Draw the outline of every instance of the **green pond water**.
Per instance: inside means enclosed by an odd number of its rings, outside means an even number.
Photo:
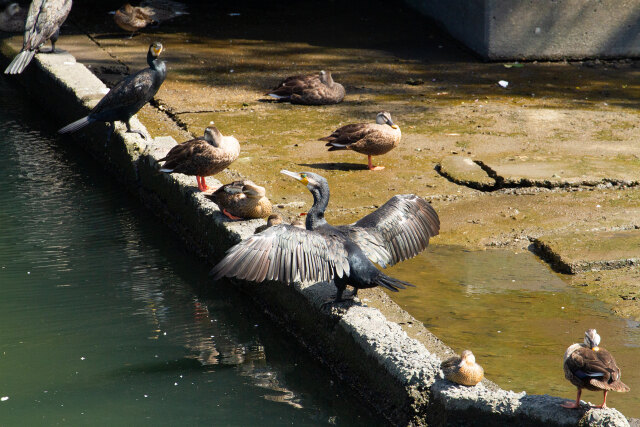
[[[601,346],[611,351],[622,371],[622,379],[631,389],[630,393],[610,393],[607,398],[608,406],[615,407],[629,417],[640,417],[640,369],[640,324],[635,321],[621,319],[615,316],[599,301],[564,283],[561,276],[552,272],[546,264],[529,252],[518,253],[502,250],[468,251],[455,247],[433,245],[417,257],[399,264],[388,271],[391,275],[412,282],[418,286],[390,296],[458,353],[465,349],[471,349],[485,369],[486,376],[503,388],[535,394],[548,394],[575,399],[577,390],[564,377],[562,366],[564,352],[571,343],[583,341],[584,330],[595,327],[602,338]],[[602,392],[583,391],[582,399],[598,405],[602,403]]]
[[[224,284],[213,285],[208,276],[208,267],[186,252],[175,236],[132,198],[110,177],[103,176],[100,167],[70,141],[53,138],[55,126],[42,120],[43,112],[21,100],[25,93],[11,89],[7,80],[0,80],[0,329],[0,425],[319,425],[375,425],[381,422],[330,378],[329,374],[241,296]]]

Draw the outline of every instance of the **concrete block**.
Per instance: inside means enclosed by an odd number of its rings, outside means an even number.
[[[556,60],[565,58],[578,59],[590,57],[608,58],[640,56],[640,0],[424,0],[406,0],[408,4],[434,19],[455,37],[485,59],[494,60]]]
[[[572,274],[589,271],[615,269],[640,264],[640,230],[626,230],[622,231],[608,231],[584,233],[579,233],[545,236],[539,238],[534,241],[534,247],[541,257],[547,260],[559,271]]]

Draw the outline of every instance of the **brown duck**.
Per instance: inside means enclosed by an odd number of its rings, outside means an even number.
[[[178,16],[187,14],[185,5],[181,3],[169,0],[148,0],[142,2],[140,6],[133,6],[128,3],[125,4],[116,11],[109,12],[114,15],[114,20],[117,25],[124,30],[131,32],[131,38],[138,31],[146,27],[151,24],[158,24]]]
[[[564,357],[564,369],[565,377],[578,388],[576,401],[562,404],[563,408],[580,408],[580,397],[583,388],[593,391],[603,390],[604,395],[603,403],[597,408],[606,408],[606,399],[608,391],[628,392],[630,388],[620,381],[621,372],[611,354],[603,348],[599,347],[600,338],[595,329],[590,329],[585,332],[584,343],[575,343],[566,350]]]
[[[227,168],[230,164],[238,158],[240,151],[240,146],[236,138],[232,136],[223,136],[219,130],[212,124],[205,129],[204,136],[179,144],[172,148],[166,156],[158,161],[165,161],[160,171],[167,173],[181,173],[187,175],[195,175],[200,191],[206,191],[210,188],[206,185],[205,178],[216,174]]]
[[[328,136],[318,139],[322,141],[328,141],[326,145],[330,147],[328,151],[345,150],[351,150],[368,156],[368,166],[369,170],[380,170],[385,168],[382,166],[372,166],[372,156],[385,154],[394,148],[400,143],[401,137],[401,129],[392,121],[390,113],[386,112],[379,112],[376,117],[376,123],[365,123],[351,124],[341,127]]]
[[[442,362],[441,367],[447,380],[459,384],[467,386],[474,386],[482,380],[484,376],[484,370],[480,365],[476,363],[474,354],[469,349],[462,352],[460,357],[454,356]]]
[[[281,101],[288,101],[293,104],[318,105],[336,104],[341,102],[345,95],[345,90],[343,86],[333,80],[330,72],[322,71],[318,74],[292,76],[282,80],[279,84],[266,94]]]
[[[253,182],[249,180],[241,180],[224,185],[216,190],[213,194],[206,196],[211,200],[218,205],[224,214],[232,220],[264,218],[272,214],[272,205],[266,196],[265,188],[257,185]]]

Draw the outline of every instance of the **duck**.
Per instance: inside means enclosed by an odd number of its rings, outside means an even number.
[[[249,180],[239,180],[222,186],[213,193],[206,196],[220,207],[224,215],[233,220],[263,218],[271,215],[272,211],[272,204],[266,196],[266,189]]]
[[[158,160],[165,162],[159,172],[170,173],[181,173],[187,175],[195,175],[198,187],[201,192],[205,192],[209,190],[205,180],[207,176],[212,176],[224,170],[239,157],[240,147],[238,140],[232,136],[224,136],[212,122],[204,131],[204,136],[184,142],[173,147],[164,158]]]
[[[293,76],[286,78],[270,91],[265,94],[281,101],[288,101],[293,104],[314,105],[326,105],[339,103],[344,99],[345,93],[345,89],[341,84],[334,81],[330,72],[322,70],[319,74],[301,75]]]
[[[147,62],[149,67],[139,71],[118,82],[97,104],[88,115],[58,130],[59,135],[75,132],[96,121],[110,123],[107,138],[108,143],[115,129],[115,121],[125,122],[128,133],[136,133],[146,140],[146,136],[141,130],[133,130],[129,120],[148,102],[155,96],[166,77],[166,64],[158,58],[164,49],[162,43],[154,42],[149,47],[147,55]]]
[[[580,398],[582,389],[594,391],[602,390],[604,394],[603,403],[596,408],[606,408],[606,400],[608,391],[627,392],[631,389],[621,381],[621,371],[611,353],[599,346],[601,338],[595,329],[588,329],[585,334],[583,343],[575,343],[568,347],[564,355],[564,361],[563,365],[565,378],[577,387],[577,397],[575,402],[565,402],[561,406],[571,409],[580,408]]]
[[[284,169],[280,172],[305,185],[313,196],[314,202],[307,214],[304,229],[288,224],[276,225],[249,237],[229,249],[224,257],[211,271],[214,281],[224,277],[232,277],[260,283],[273,280],[285,283],[333,281],[336,288],[336,297],[325,304],[342,302],[347,285],[354,289],[348,299],[356,297],[359,289],[371,288],[379,286],[394,292],[404,289],[413,284],[386,275],[376,267],[374,262],[384,268],[414,256],[426,248],[431,238],[439,233],[440,222],[437,214],[428,202],[414,194],[396,195],[379,208],[351,225],[333,226],[326,221],[325,213],[329,200],[329,186],[325,178],[312,172],[293,172]]]
[[[441,367],[444,373],[446,379],[457,384],[468,386],[474,386],[480,382],[484,376],[484,369],[478,364],[476,362],[474,354],[469,350],[464,350],[459,357],[457,356],[452,357],[442,362]]]
[[[24,39],[22,48],[5,70],[5,74],[21,74],[31,61],[39,49],[47,40],[51,41],[51,53],[56,53],[55,44],[59,36],[59,31],[62,24],[63,24],[72,8],[72,0],[33,0],[30,5],[24,25]]]
[[[109,13],[114,15],[114,22],[121,28],[126,31],[131,32],[130,38],[132,38],[136,32],[146,27],[151,24],[158,24],[176,17],[188,14],[185,4],[169,0],[148,0],[142,2],[140,6],[133,6],[127,2],[117,10]]]
[[[341,127],[336,130],[330,135],[319,139],[321,141],[327,141],[326,146],[330,147],[328,151],[347,150],[351,150],[368,156],[368,169],[373,171],[384,169],[384,166],[372,166],[372,156],[376,156],[385,154],[399,145],[401,138],[401,131],[398,125],[394,123],[389,112],[383,111],[376,114],[376,123],[365,123],[349,124]]]
[[[19,32],[24,30],[27,13],[27,9],[23,8],[17,3],[10,3],[0,14],[0,31],[9,32]]]

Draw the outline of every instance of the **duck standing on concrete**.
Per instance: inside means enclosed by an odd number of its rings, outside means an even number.
[[[130,39],[138,31],[151,24],[158,24],[176,17],[188,14],[185,4],[169,0],[147,0],[142,2],[140,6],[133,6],[128,3],[125,4],[116,11],[110,12],[114,17],[115,23],[121,28],[132,33]]]
[[[396,195],[378,209],[351,225],[334,227],[325,220],[324,215],[329,199],[329,187],[325,178],[310,172],[297,173],[283,170],[282,173],[297,180],[307,187],[314,197],[314,203],[307,215],[305,229],[285,224],[276,225],[250,237],[229,249],[225,257],[210,271],[215,280],[224,277],[234,277],[256,282],[274,280],[286,283],[300,282],[316,282],[333,280],[337,290],[334,302],[343,301],[343,294],[348,284],[354,288],[352,296],[356,296],[358,289],[380,286],[395,292],[412,284],[387,276],[375,267],[373,261],[384,267],[415,256],[427,247],[430,238],[438,234],[440,225],[438,215],[426,201],[415,195]]]
[[[599,347],[600,338],[595,329],[590,329],[585,332],[584,343],[575,343],[566,350],[564,357],[564,368],[565,378],[577,387],[577,397],[575,402],[566,402],[561,406],[572,409],[580,407],[580,397],[583,388],[593,391],[603,390],[604,396],[603,403],[597,408],[606,408],[606,399],[608,391],[627,392],[631,389],[620,380],[621,372],[611,354],[603,348]]]
[[[330,147],[328,151],[345,150],[351,150],[368,156],[368,166],[369,170],[380,170],[385,168],[382,166],[372,166],[372,156],[385,154],[394,148],[400,143],[401,137],[401,129],[392,121],[390,113],[386,112],[379,112],[376,117],[376,123],[365,123],[351,124],[341,127],[328,136],[318,139],[322,141],[328,141],[326,145]]]
[[[464,350],[460,357],[456,356],[450,358],[442,362],[441,367],[447,380],[465,386],[474,386],[482,380],[484,376],[484,370],[480,365],[476,363],[474,354],[469,350]]]
[[[219,130],[211,123],[205,130],[203,137],[197,138],[174,146],[165,157],[159,160],[165,162],[160,171],[167,173],[181,173],[187,175],[195,175],[199,190],[204,192],[209,189],[205,181],[206,176],[211,176],[220,172],[225,169],[238,158],[240,151],[239,141],[232,136],[223,136]]]
[[[316,105],[321,105],[336,104],[341,102],[345,95],[345,90],[343,86],[333,80],[330,72],[320,71],[320,74],[303,75],[288,77],[266,94],[281,101],[288,101],[293,104]]]
[[[33,0],[30,5],[24,25],[24,37],[23,46],[21,52],[16,56],[5,70],[5,74],[20,74],[32,60],[36,52],[47,40],[51,40],[52,47],[50,52],[55,52],[55,43],[58,39],[60,27],[66,19],[72,7],[72,0]]]
[[[99,102],[88,115],[60,129],[58,133],[63,134],[75,132],[91,123],[98,121],[110,123],[107,141],[109,142],[115,128],[115,121],[120,121],[126,123],[128,133],[136,133],[146,139],[143,132],[131,129],[130,119],[135,114],[148,102],[153,98],[166,78],[166,64],[158,58],[163,50],[163,45],[159,42],[155,42],[148,47],[147,62],[150,67],[139,71],[127,77],[116,84]]]
[[[10,3],[0,14],[0,31],[9,32],[19,32],[24,30],[27,13],[27,9],[23,8],[17,3]]]
[[[212,194],[206,197],[218,205],[224,214],[232,220],[264,218],[272,214],[272,204],[266,196],[266,191],[264,187],[259,186],[250,180],[240,180],[224,185],[219,188]]]

